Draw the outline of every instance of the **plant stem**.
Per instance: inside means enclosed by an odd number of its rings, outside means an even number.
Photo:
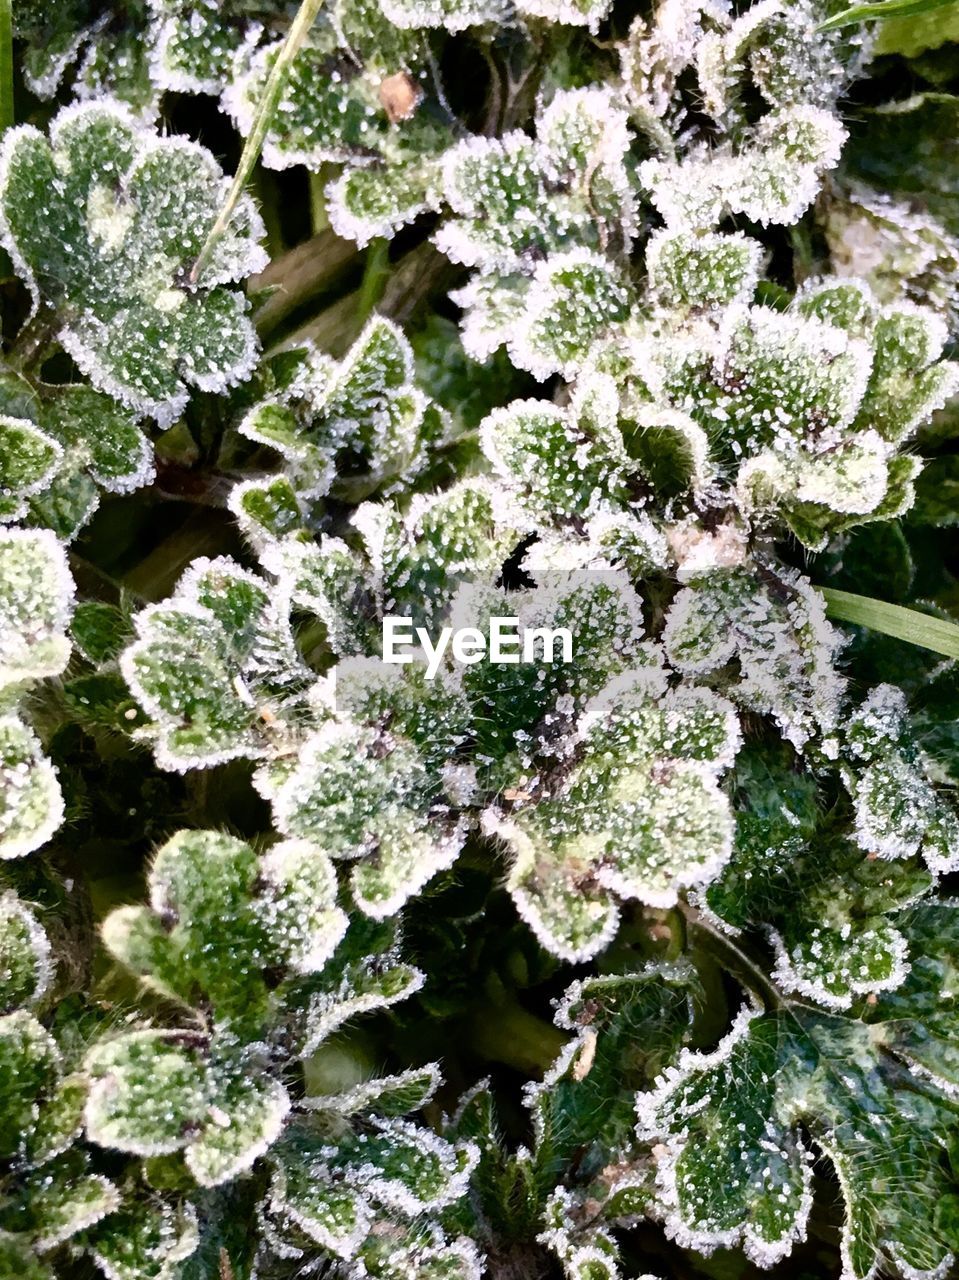
[[[332,165],[323,165],[318,172],[311,171],[308,175],[312,232],[315,236],[327,229],[329,225],[325,193],[325,189],[330,179]]]
[[[226,199],[190,273],[190,281],[194,285],[209,262],[216,244],[226,229],[259,158],[265,138],[280,100],[290,65],[314,22],[323,0],[303,0],[299,8],[270,73],[248,137],[244,146],[235,175]]]
[[[331,291],[341,279],[358,265],[359,257],[355,245],[339,238],[329,228],[270,262],[263,272],[250,280],[251,290],[275,290],[256,310],[254,320],[261,337],[275,330],[290,313],[314,297],[319,298]]]
[[[959,658],[959,625],[915,610],[859,595],[826,587],[819,587],[825,601],[828,616],[834,620],[857,624],[954,659]]]
[[[382,237],[373,240],[368,249],[363,278],[360,287],[357,305],[358,320],[362,324],[368,319],[382,298],[390,272],[389,263],[389,242]]]
[[[13,71],[12,30],[12,0],[0,0],[0,132],[4,132],[14,124]]]
[[[711,924],[696,908],[681,900],[678,908],[685,918],[689,929],[699,936],[724,967],[735,974],[747,987],[760,997],[767,1009],[778,1009],[784,1007],[785,1001],[773,982],[750,956],[738,945],[734,939]]]

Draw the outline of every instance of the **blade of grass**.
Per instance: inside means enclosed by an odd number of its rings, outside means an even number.
[[[0,134],[13,125],[14,121],[12,29],[12,0],[0,0]]]
[[[956,4],[956,0],[876,0],[876,2],[854,5],[820,24],[817,30],[826,31],[871,20],[917,15]]]
[[[12,0],[0,0],[0,135],[13,126],[15,119],[13,85],[13,75]],[[12,264],[6,250],[0,248],[0,279],[6,279],[12,275]]]
[[[820,590],[826,602],[826,613],[832,620],[856,624],[953,659],[959,658],[959,625],[909,608],[831,588],[821,586]]]
[[[232,184],[223,205],[190,273],[190,283],[195,283],[209,262],[216,244],[228,226],[237,204],[253,172],[282,93],[290,65],[316,18],[323,0],[303,0],[299,8],[270,73],[254,118],[252,127],[243,149]]]

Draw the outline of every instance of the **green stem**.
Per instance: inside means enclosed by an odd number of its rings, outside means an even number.
[[[14,124],[13,72],[12,31],[12,0],[0,0],[0,132],[5,131]]]
[[[311,219],[312,231],[315,236],[329,227],[325,190],[330,180],[332,166],[324,164],[319,171],[308,173]]]
[[[959,625],[912,609],[828,587],[819,588],[825,600],[827,613],[831,619],[859,625],[953,659],[959,658]]]
[[[226,229],[256,165],[267,133],[280,100],[290,66],[303,41],[313,25],[323,0],[303,0],[299,8],[270,73],[248,137],[244,146],[234,178],[225,201],[190,273],[190,280],[194,285],[210,261],[215,245]]]
[[[487,996],[474,1009],[469,1035],[475,1049],[488,1061],[499,1062],[525,1073],[543,1076],[570,1038],[555,1026],[542,1020],[522,1007],[494,975],[487,980]]]
[[[782,995],[768,976],[752,958],[738,945],[734,939],[711,924],[696,908],[681,900],[679,908],[686,920],[687,926],[704,944],[724,968],[735,975],[762,1000],[767,1009],[780,1009],[785,1003]]]
[[[360,323],[365,323],[376,307],[382,297],[389,274],[389,242],[383,238],[376,238],[371,244],[368,250],[363,276],[358,295],[357,310]]]

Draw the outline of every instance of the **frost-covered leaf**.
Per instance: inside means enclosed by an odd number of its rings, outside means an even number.
[[[163,0],[153,6],[157,17],[151,75],[160,88],[183,93],[219,93],[229,73],[234,56],[245,35],[244,26],[235,21],[246,12],[252,18],[252,8],[241,3],[225,6],[206,0],[188,5],[175,0]]]
[[[651,236],[646,248],[646,265],[650,288],[660,306],[698,308],[713,307],[750,299],[759,275],[761,248],[758,242],[748,239],[740,233],[733,235],[705,232],[699,233],[660,231]]]
[[[8,521],[22,519],[28,508],[27,499],[44,488],[55,474],[61,453],[56,441],[29,421],[2,415],[0,419],[0,520]]]
[[[729,1033],[712,1054],[684,1050],[653,1091],[638,1096],[639,1135],[657,1144],[658,1208],[669,1234],[682,1245],[705,1252],[741,1244],[748,1256],[765,1267],[782,1260],[804,1236],[812,1202],[812,1153],[807,1134],[837,1171],[847,1211],[842,1248],[844,1274],[853,1279],[868,1276],[887,1257],[909,1274],[945,1274],[950,1266],[954,1232],[934,1212],[952,1185],[943,1160],[945,1135],[953,1121],[952,1107],[936,1089],[903,1079],[877,1046],[876,1030],[854,1021],[797,1009],[759,1016],[742,1009]]]
[[[104,1176],[88,1171],[87,1160],[76,1151],[35,1173],[26,1180],[22,1193],[28,1204],[38,1251],[44,1253],[75,1237],[113,1212],[120,1204],[120,1195],[115,1185]]]
[[[421,214],[438,206],[438,162],[429,159],[399,165],[376,165],[348,168],[327,187],[326,194],[330,223],[339,236],[354,241],[361,248],[375,238],[390,237]]]
[[[730,146],[712,153],[704,148],[694,150],[681,160],[650,159],[640,165],[640,178],[669,228],[710,230],[725,213],[740,214],[763,225],[789,225],[795,222],[815,198],[824,173],[836,165],[846,133],[838,118],[823,108],[804,104],[789,106],[763,117],[741,149],[735,152]]]
[[[22,1010],[0,1017],[0,1153],[6,1160],[21,1152],[38,1119],[38,1098],[54,1089],[59,1076],[60,1056],[53,1038],[32,1015]]]
[[[355,1017],[389,1007],[408,998],[422,987],[425,975],[413,966],[399,962],[395,955],[358,957],[354,954],[354,945],[349,934],[326,972],[323,983],[310,994],[305,1019],[302,1057],[307,1058],[338,1029]]]
[[[349,1116],[371,1113],[388,1117],[399,1117],[420,1109],[430,1100],[442,1081],[438,1065],[432,1064],[426,1067],[412,1069],[397,1075],[376,1077],[355,1087],[347,1092],[313,1096],[303,1099],[300,1105],[307,1109],[332,1113],[336,1115]]]
[[[336,905],[336,878],[324,850],[305,841],[280,841],[260,859],[249,845],[232,837],[212,831],[182,831],[159,850],[150,873],[150,907],[120,907],[103,924],[104,941],[111,952],[146,983],[189,1004],[210,1003],[221,1020],[256,1027],[264,1014],[267,997],[264,972],[274,967],[300,974],[321,970],[333,954],[346,928],[346,916]]]
[[[469,1143],[454,1144],[409,1122],[396,1119],[373,1121],[361,1128],[341,1130],[337,1144],[321,1145],[308,1139],[279,1150],[267,1207],[279,1233],[289,1241],[284,1247],[317,1246],[339,1259],[363,1258],[365,1274],[397,1278],[405,1274],[462,1280],[479,1276],[475,1252],[464,1242],[449,1242],[430,1216],[464,1197],[477,1152]],[[475,1263],[471,1270],[462,1269],[467,1257]]]
[[[85,1069],[93,1078],[83,1117],[88,1138],[99,1145],[142,1156],[152,1156],[182,1150],[206,1120],[210,1103],[210,1088],[199,1046],[203,1039],[188,1032],[145,1030],[129,1032],[97,1044],[86,1054]]]
[[[728,129],[741,128],[748,118],[749,89],[753,88],[772,109],[808,104],[824,108],[832,107],[856,64],[855,50],[861,39],[848,44],[842,33],[820,31],[821,11],[813,4],[795,0],[787,4],[755,4],[748,7],[725,28],[706,32],[696,51],[698,78],[708,112]]]
[[[805,579],[784,569],[758,574],[749,570],[715,571],[684,588],[676,598],[668,616],[663,639],[669,661],[685,674],[714,672],[737,657],[741,674],[729,691],[751,709],[773,717],[784,737],[800,751],[811,738],[822,736],[834,755],[843,681],[833,665],[840,641],[826,620],[823,603]]]
[[[0,859],[19,858],[39,848],[49,840],[60,826],[64,815],[64,803],[55,768],[44,755],[40,743],[32,731],[15,716],[0,716]]]
[[[570,415],[547,401],[514,401],[508,407],[496,410],[481,423],[480,432],[484,452],[500,475],[534,515],[586,516],[594,512],[607,494],[621,489],[624,462],[622,445],[613,428],[606,439],[590,439]]]
[[[609,944],[619,923],[615,898],[636,899],[654,906],[672,906],[680,888],[713,880],[728,860],[732,850],[732,824],[727,800],[718,786],[717,775],[732,762],[739,743],[737,720],[728,702],[702,689],[664,694],[662,673],[649,670],[629,672],[610,683],[587,707],[577,729],[582,757],[536,804],[520,805],[509,815],[490,810],[485,817],[487,829],[507,842],[514,856],[508,884],[519,911],[547,950],[569,960],[588,959]]]
[[[73,586],[65,553],[52,534],[45,531],[0,529],[0,689],[10,685],[59,674],[67,664],[70,648],[66,635],[73,604]]]
[[[185,1152],[185,1164],[201,1186],[212,1187],[229,1181],[252,1166],[256,1159],[267,1151],[280,1134],[291,1105],[288,1093],[279,1081],[247,1076],[240,1064],[232,1064],[211,1073],[209,1115],[210,1120]]]
[[[114,1211],[100,1229],[88,1233],[85,1242],[87,1251],[109,1280],[173,1280],[178,1273],[178,1264],[193,1255],[198,1245],[198,1226],[195,1212],[187,1205],[179,1212],[161,1201],[154,1202],[129,1202]]]
[[[354,898],[362,910],[379,920],[395,913],[411,894],[455,860],[464,834],[453,821],[443,830],[443,819],[437,803],[436,786],[418,752],[408,741],[348,723],[326,725],[304,744],[295,767],[271,796],[276,826],[287,835],[316,842],[336,859],[360,860],[350,875]]]
[[[388,19],[401,29],[444,27],[451,32],[460,31],[472,26],[501,22],[507,12],[503,0],[381,0],[381,8]]]
[[[592,343],[618,322],[625,319],[629,311],[630,296],[623,280],[605,258],[588,250],[572,250],[567,253],[553,255],[536,268],[526,300],[524,322],[509,344],[510,357],[518,367],[527,370],[541,382],[558,371],[568,378],[584,363]]]
[[[125,494],[150,482],[154,478],[153,446],[136,421],[137,417],[111,397],[82,384],[44,390],[38,417],[43,430],[56,445],[59,453],[57,466],[29,503],[31,522],[51,527],[64,540],[73,538],[98,505],[100,491]]]
[[[222,390],[248,375],[255,357],[255,338],[240,296],[224,287],[261,267],[265,260],[256,243],[262,228],[251,204],[243,201],[200,281],[191,284],[187,276],[222,203],[226,181],[211,154],[183,138],[161,138],[134,119],[120,103],[106,100],[65,108],[51,123],[49,139],[30,125],[7,131],[0,160],[0,211],[3,242],[33,294],[35,305],[50,306],[59,319],[59,341],[100,391],[114,395],[129,407],[169,424],[183,408],[192,388]]]
[[[255,758],[272,754],[284,737],[283,715],[293,708],[311,676],[296,653],[285,599],[277,598],[267,582],[225,557],[214,560],[197,559],[182,577],[174,597],[143,610],[134,620],[138,638],[122,655],[120,666],[133,694],[153,723],[145,732],[155,743],[160,767],[177,770],[208,767],[239,756]]]
[[[601,1185],[609,1166],[620,1160],[627,1163],[634,1149],[635,1091],[652,1084],[662,1067],[688,1038],[691,988],[695,981],[690,971],[681,966],[652,967],[634,974],[599,976],[572,983],[559,1003],[553,1019],[562,1030],[574,1033],[540,1083],[527,1086],[525,1100],[532,1113],[537,1145],[553,1159],[557,1149],[582,1152],[578,1173],[583,1183]],[[623,1168],[614,1183],[632,1177],[640,1193],[643,1173]],[[609,1186],[606,1194],[617,1194]]]
[[[337,883],[334,870],[322,848],[307,841],[287,840],[276,843],[260,862],[260,877],[266,883],[262,893],[262,919],[274,952],[281,954],[285,964],[296,973],[309,973],[322,969],[343,937],[348,923],[345,913],[336,906]]]
[[[959,257],[959,242],[941,222],[909,199],[897,199],[885,192],[856,186],[852,190],[832,193],[824,207],[823,226],[835,272],[840,276],[866,280],[882,303],[895,303],[906,297],[918,303],[939,307],[954,319],[958,300],[955,281]]]
[[[325,161],[364,160],[380,151],[433,151],[443,136],[416,111],[423,93],[417,83],[422,59],[417,40],[382,21],[377,4],[366,5],[364,18],[350,12],[359,5],[341,5],[337,20],[321,12],[287,71],[277,111],[263,143],[263,162],[276,170],[303,163],[315,169]],[[242,136],[249,136],[267,80],[284,44],[281,40],[250,49],[242,48],[234,62],[223,102]],[[409,86],[406,107],[392,105],[383,85],[389,75],[405,74]],[[353,55],[344,58],[344,46]],[[372,25],[379,17],[379,31]]]
[[[252,489],[247,485],[237,497],[243,519],[260,525],[259,537],[281,535],[285,524],[297,523],[299,500],[323,497],[333,482],[356,500],[382,486],[395,487],[400,477],[408,484],[423,466],[437,411],[414,384],[412,350],[400,329],[388,319],[374,315],[340,363],[307,349],[294,354],[301,367],[285,388],[252,406],[238,425],[243,434],[274,449],[283,457],[293,496],[276,487]]]
[[[847,722],[842,772],[855,808],[855,837],[864,850],[885,859],[905,858],[919,853],[934,874],[953,870],[959,856],[959,817],[949,803],[937,794],[926,761],[911,735],[905,698],[901,691],[887,684],[873,689]]]
[[[13,892],[8,891],[0,895],[0,1009],[6,1012],[19,1006],[34,1003],[42,997],[50,984],[53,974],[50,943],[44,930],[34,914]]]
[[[87,1095],[88,1082],[82,1073],[78,1072],[61,1079],[51,1093],[41,1104],[37,1122],[29,1137],[27,1151],[30,1164],[34,1167],[43,1166],[65,1153],[81,1135],[83,1127],[83,1110]]]

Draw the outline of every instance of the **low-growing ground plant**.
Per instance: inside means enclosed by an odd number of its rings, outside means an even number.
[[[271,0],[0,3],[0,1280],[756,1280],[945,1280],[959,1273],[959,570],[952,530],[959,522],[959,7],[938,0],[892,0],[845,10],[840,0]]]

